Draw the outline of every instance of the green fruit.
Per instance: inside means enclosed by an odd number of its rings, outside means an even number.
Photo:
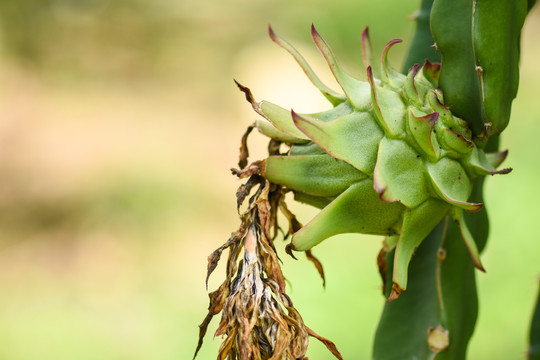
[[[257,124],[260,133],[290,146],[287,155],[271,156],[265,160],[261,174],[271,182],[282,185],[294,192],[296,200],[322,208],[320,213],[292,236],[292,249],[301,251],[308,250],[327,238],[340,233],[356,233],[384,235],[394,238],[398,236],[393,275],[394,288],[393,299],[407,287],[407,268],[415,249],[439,222],[447,215],[452,216],[459,225],[475,266],[483,270],[476,245],[463,218],[463,211],[479,211],[484,204],[468,202],[475,177],[508,172],[512,169],[495,170],[507,153],[485,154],[480,142],[476,143],[467,122],[454,116],[444,104],[443,95],[437,84],[440,66],[427,61],[422,65],[414,65],[406,76],[389,67],[387,59],[388,49],[401,40],[391,40],[384,49],[381,69],[370,62],[368,37],[365,29],[362,39],[367,69],[367,82],[353,78],[340,67],[332,50],[312,26],[313,40],[325,59],[344,94],[337,93],[324,85],[301,55],[289,44],[269,29],[271,39],[285,49],[294,57],[311,81],[333,105],[333,109],[315,114],[298,114],[266,101],[256,102],[247,88],[240,86],[256,111],[263,117]]]

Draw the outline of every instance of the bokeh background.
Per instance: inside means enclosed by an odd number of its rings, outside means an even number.
[[[321,110],[327,106],[291,58],[267,38],[266,27],[270,22],[278,33],[295,43],[326,79],[330,75],[310,41],[309,26],[313,21],[351,73],[363,78],[359,41],[361,29],[368,24],[376,51],[397,36],[405,43],[392,49],[392,61],[398,68],[413,31],[413,23],[406,18],[418,7],[419,0],[380,1],[264,0],[1,0],[0,13],[0,360],[191,359],[196,344],[199,325],[206,313],[207,295],[204,284],[207,255],[228,238],[238,225],[234,193],[240,184],[228,171],[236,165],[240,135],[256,116],[232,83],[232,77],[249,86],[258,99],[267,99],[302,112]],[[511,122],[501,142],[510,152],[506,165],[515,168],[510,175],[488,178],[486,202],[492,219],[491,237],[483,258],[488,274],[478,274],[481,306],[478,325],[470,347],[470,359],[524,359],[528,326],[540,274],[540,244],[539,225],[540,129],[540,13],[537,8],[527,21],[523,35],[521,86]],[[346,359],[367,359],[383,303],[375,260],[382,239],[345,234],[322,244],[313,251],[324,263],[327,274],[326,291],[310,262],[290,260],[278,244],[293,301],[310,327],[335,341]],[[219,319],[214,319],[199,359],[215,359],[219,339],[211,339]],[[254,159],[264,156],[265,139],[256,133],[249,139]],[[310,360],[329,359],[329,354],[314,340],[309,353]],[[312,209],[296,205],[294,209],[304,221],[315,213]],[[212,290],[222,281],[223,269],[219,267],[209,283]]]

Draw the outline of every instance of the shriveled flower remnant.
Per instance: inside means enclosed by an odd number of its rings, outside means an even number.
[[[238,230],[220,247],[209,256],[207,279],[215,269],[223,251],[229,249],[225,280],[218,289],[209,294],[210,302],[208,314],[200,326],[199,342],[195,354],[200,350],[208,325],[213,317],[222,311],[222,317],[215,335],[225,337],[219,350],[218,359],[260,360],[274,359],[279,360],[307,359],[306,354],[310,335],[322,341],[337,359],[342,358],[335,345],[327,339],[320,336],[304,324],[302,318],[285,292],[285,282],[273,242],[278,235],[277,213],[279,208],[289,218],[289,230],[287,236],[298,230],[301,226],[286,207],[283,199],[285,191],[281,186],[269,182],[261,176],[260,162],[256,162],[243,170],[232,170],[239,178],[249,178],[247,182],[238,189],[237,196],[239,209],[250,193],[255,192],[249,199],[248,209],[241,215],[241,224]],[[246,138],[251,126],[243,139],[240,167],[245,167],[247,160]],[[314,262],[322,275],[322,268],[319,262],[308,252],[308,259]],[[276,152],[280,144],[275,143]],[[243,257],[239,260],[242,249]]]

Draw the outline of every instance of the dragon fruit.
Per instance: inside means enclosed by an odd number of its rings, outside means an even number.
[[[474,265],[483,270],[477,247],[464,219],[463,211],[474,212],[482,210],[483,204],[468,202],[474,179],[480,176],[509,173],[511,169],[496,170],[506,157],[507,152],[486,154],[483,149],[486,139],[479,137],[474,138],[467,122],[453,115],[450,108],[444,105],[444,95],[438,87],[439,64],[427,61],[410,68],[406,76],[389,66],[387,57],[390,47],[402,41],[397,39],[390,41],[383,50],[380,66],[372,58],[368,30],[362,32],[362,51],[368,81],[361,81],[347,74],[338,63],[330,47],[312,25],[312,38],[329,66],[343,93],[339,93],[326,86],[296,49],[269,29],[271,39],[291,54],[311,81],[322,93],[334,108],[314,114],[300,114],[266,101],[257,102],[248,88],[237,83],[259,116],[256,126],[261,133],[272,139],[273,143],[287,145],[285,153],[275,152],[256,166],[260,174],[269,181],[293,192],[296,200],[322,209],[313,219],[293,234],[290,249],[305,252],[331,236],[342,233],[355,233],[385,235],[385,249],[395,249],[392,291],[388,300],[395,300],[407,287],[407,269],[415,250],[423,240],[445,216],[451,216],[458,224]]]

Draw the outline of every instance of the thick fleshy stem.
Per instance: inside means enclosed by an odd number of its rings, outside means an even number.
[[[533,314],[531,323],[530,327],[529,340],[529,348],[527,352],[528,360],[540,360],[540,292],[539,290],[537,300]],[[540,277],[539,279],[539,285],[540,283]]]

